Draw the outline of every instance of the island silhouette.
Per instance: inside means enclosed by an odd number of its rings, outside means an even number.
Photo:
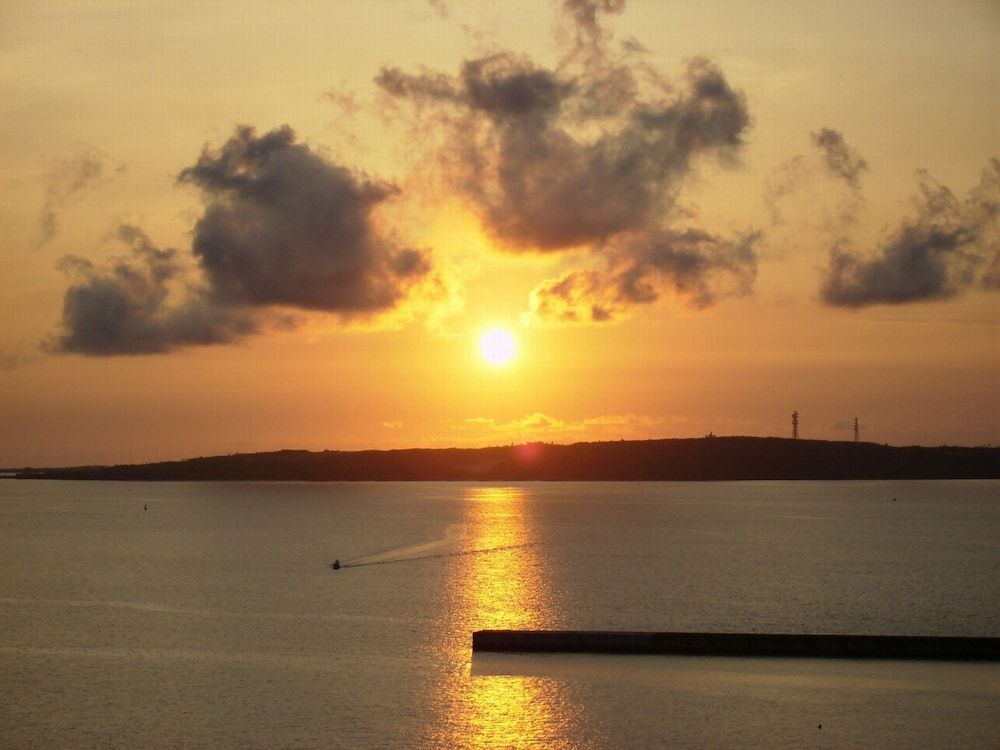
[[[539,443],[473,448],[324,451],[289,450],[213,456],[144,464],[10,469],[5,474],[20,479],[159,481],[205,481],[228,480],[283,481],[661,481],[913,479],[977,479],[1000,478],[1000,447],[901,447],[869,443],[757,437],[708,437],[701,438],[584,442],[566,445]]]

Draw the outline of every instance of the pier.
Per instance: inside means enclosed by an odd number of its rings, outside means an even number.
[[[472,652],[628,654],[710,656],[936,660],[1000,661],[1000,637],[906,636],[811,634],[699,633],[604,631],[483,630],[472,633]]]

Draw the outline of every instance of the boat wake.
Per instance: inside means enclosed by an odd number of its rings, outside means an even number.
[[[460,524],[453,524],[446,528],[444,537],[434,540],[395,548],[359,557],[341,563],[341,567],[380,564],[407,561],[414,559],[420,559],[440,553],[448,548],[457,546],[467,535],[464,526]]]
[[[526,543],[506,545],[493,547],[451,551],[402,557],[393,557],[389,559],[378,559],[362,558],[340,563],[340,569],[349,568],[419,561],[453,557],[494,553],[533,546],[537,542],[528,542]]]
[[[327,566],[336,569],[421,561],[453,557],[493,553],[532,546],[535,542],[501,545],[484,548],[468,548],[471,541],[468,527],[463,524],[454,524],[447,527],[444,536],[439,539],[401,547],[358,557],[340,562],[338,567],[333,564]]]

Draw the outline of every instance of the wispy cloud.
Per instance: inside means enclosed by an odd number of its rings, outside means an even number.
[[[72,157],[59,160],[49,173],[43,205],[39,215],[37,237],[33,248],[38,249],[52,241],[58,230],[60,216],[66,206],[75,200],[89,187],[99,182],[107,176],[106,157],[94,149],[88,148]],[[124,171],[124,165],[119,165],[114,170],[118,172]]]
[[[863,307],[876,304],[901,304],[953,297],[973,287],[1000,290],[1000,160],[992,159],[983,172],[980,184],[962,200],[925,172],[920,172],[919,194],[913,199],[913,211],[869,254],[855,253],[842,243],[834,245],[821,285],[821,297],[827,304],[845,307]]]
[[[25,365],[33,363],[39,360],[41,356],[36,348],[29,348],[23,342],[18,345],[14,351],[0,351],[0,371],[8,371],[17,369]]]
[[[601,48],[611,37],[611,33],[601,22],[601,16],[618,14],[624,11],[626,4],[625,0],[563,0],[562,9],[564,16],[568,18],[573,25],[575,33],[577,47]]]
[[[443,19],[448,18],[449,12],[446,1],[444,0],[427,0],[428,5]]]
[[[606,270],[587,269],[570,271],[558,279],[540,284],[531,292],[530,303],[531,316],[542,320],[607,322],[619,317],[631,307],[656,302],[665,291],[696,309],[711,306],[721,296],[744,295],[750,293],[757,269],[755,247],[761,236],[756,232],[729,239],[694,230],[678,231],[662,229],[649,232],[619,246],[613,245],[604,250],[608,260]]]
[[[859,190],[861,185],[861,177],[868,169],[867,163],[855,150],[848,146],[840,132],[830,128],[822,128],[818,131],[810,134],[815,145],[822,150],[824,164],[828,171],[834,176],[845,181],[853,190]]]
[[[662,419],[632,414],[599,416],[575,420],[564,420],[539,412],[534,412],[506,422],[487,417],[473,417],[456,427],[461,431],[474,431],[477,439],[488,440],[490,435],[516,441],[592,439],[648,436],[662,423]]]
[[[824,177],[840,183],[845,190],[835,218],[827,221],[827,229],[839,234],[848,226],[854,224],[863,205],[862,178],[869,168],[867,163],[856,150],[847,143],[842,133],[832,128],[824,127],[811,133],[810,138],[816,151],[810,154],[798,154],[784,161],[765,182],[763,194],[764,201],[771,215],[772,225],[784,224],[782,204],[786,199]]]

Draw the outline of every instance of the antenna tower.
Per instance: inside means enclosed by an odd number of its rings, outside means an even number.
[[[799,435],[798,428],[799,418],[799,414],[797,410],[792,412],[792,419],[793,439],[798,439]]]
[[[859,442],[859,427],[858,418],[855,416],[853,429],[854,431],[854,441],[855,443]]]

